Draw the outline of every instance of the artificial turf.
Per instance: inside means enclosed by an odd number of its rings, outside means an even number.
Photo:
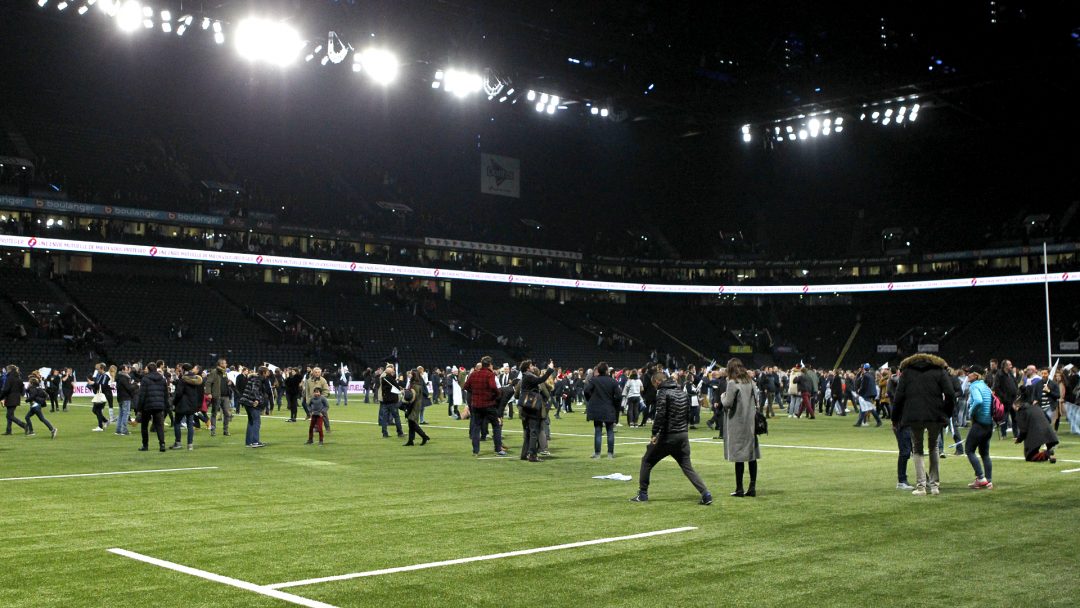
[[[1080,516],[1080,473],[1062,473],[1080,462],[1049,464],[994,460],[994,491],[970,491],[971,468],[963,456],[942,461],[942,496],[918,498],[895,488],[896,456],[890,453],[763,447],[757,499],[732,499],[733,469],[718,442],[694,442],[693,462],[717,499],[711,507],[698,506],[698,495],[670,459],[654,470],[649,504],[632,504],[646,429],[619,428],[616,460],[592,460],[592,427],[580,412],[552,422],[551,459],[534,465],[515,458],[521,439],[519,419],[505,421],[513,459],[473,459],[463,421],[447,419],[445,405],[427,409],[429,445],[403,448],[401,439],[383,439],[374,423],[378,408],[353,398],[349,407],[330,406],[333,431],[325,446],[305,446],[307,425],[264,418],[261,450],[243,447],[244,417],[236,417],[230,438],[197,432],[194,451],[138,452],[138,427],[127,437],[89,431],[94,423],[86,399],[66,413],[46,414],[61,430],[54,441],[39,423],[37,437],[0,437],[0,478],[207,466],[219,469],[119,476],[1,481],[0,504],[5,533],[0,541],[0,607],[287,606],[283,601],[107,553],[113,546],[261,585],[562,544],[688,526],[698,528],[690,532],[501,559],[283,589],[334,606],[691,606],[1072,606],[1080,595],[1080,580],[1071,572],[1080,561],[1080,538],[1073,524]],[[888,427],[853,428],[854,417],[774,418],[762,444],[894,451],[896,444]],[[1062,428],[1059,459],[1080,461],[1080,442]],[[995,438],[991,455],[1019,457],[1021,447]],[[634,476],[630,483],[591,478],[616,471]],[[716,435],[702,425],[691,437],[706,440]]]

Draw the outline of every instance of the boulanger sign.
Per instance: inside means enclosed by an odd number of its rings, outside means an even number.
[[[802,295],[817,294],[890,292],[960,288],[1024,285],[1075,281],[1080,273],[1058,272],[1045,275],[1041,273],[1035,274],[853,284],[755,285],[695,285],[636,283],[586,280],[373,263],[188,249],[151,245],[134,245],[22,236],[0,236],[0,247],[19,249],[62,251],[87,254],[119,255],[217,263],[284,267],[322,271],[336,271],[449,280],[462,280],[542,286],[559,288],[670,294]]]

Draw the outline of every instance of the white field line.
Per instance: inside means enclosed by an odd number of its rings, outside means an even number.
[[[696,527],[682,527],[624,536],[607,538],[501,553],[441,561],[355,573],[280,583],[265,586],[266,589],[278,589],[311,585],[315,584],[420,570],[482,561],[486,561],[580,547],[604,544],[678,533],[696,530]]]
[[[10,481],[45,479],[74,478],[108,476],[161,473],[202,470],[212,470],[220,468],[216,466],[207,466],[205,467],[195,467],[166,469],[123,471],[94,473],[53,475],[41,476],[0,478],[0,482]]]
[[[897,450],[864,449],[858,448],[849,448],[814,446],[790,445],[768,444],[760,444],[760,447],[776,448],[783,449],[794,449],[824,451],[833,451],[867,453],[898,455]],[[1025,461],[1024,457],[990,455],[994,459]],[[722,441],[718,441],[706,439],[693,439],[689,441],[694,443],[717,444],[722,444]],[[1080,460],[1076,460],[1058,459],[1058,462],[1073,463],[1080,463]]]
[[[110,548],[109,552],[118,555],[167,569],[253,592],[265,596],[310,608],[336,608],[335,606],[325,603],[236,579],[197,569],[118,548]]]
[[[1077,468],[1075,469],[1064,470],[1060,472],[1064,473],[1071,473],[1080,472],[1080,468]],[[1070,462],[1072,461],[1067,461]]]

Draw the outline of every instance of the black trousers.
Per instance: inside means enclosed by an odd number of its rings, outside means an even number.
[[[540,436],[543,431],[543,418],[535,416],[522,416],[521,419],[524,435],[521,451],[521,458],[526,458],[530,456],[536,456],[539,449]]]
[[[648,493],[652,468],[660,461],[666,457],[670,456],[678,463],[684,474],[702,495],[708,491],[704,483],[692,466],[689,438],[686,433],[658,437],[657,442],[648,446],[642,459],[639,477],[639,488],[642,493]]]
[[[164,446],[165,442],[164,429],[164,413],[159,410],[150,412],[145,411],[141,413],[141,422],[140,426],[141,430],[142,444],[143,447],[148,447],[149,435],[151,423],[156,431],[160,446]]]
[[[72,400],[73,393],[67,392],[63,392],[63,398],[62,407],[63,411],[67,411],[68,407]]]
[[[58,408],[58,392],[48,392],[50,403],[50,411],[55,412]]]
[[[15,411],[18,406],[6,407],[7,413],[7,422],[6,433],[9,434],[12,432],[12,423],[25,430],[26,426],[24,422],[15,416]]]
[[[416,435],[419,435],[424,441],[429,440],[429,436],[425,433],[420,425],[415,421],[408,419],[408,443],[413,443]]]
[[[290,413],[290,419],[295,420],[297,415],[298,406],[297,397],[296,395],[287,395],[287,406]]]

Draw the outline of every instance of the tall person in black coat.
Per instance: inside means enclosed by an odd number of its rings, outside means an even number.
[[[166,381],[159,371],[156,363],[150,362],[146,368],[147,372],[140,381],[136,411],[140,420],[142,445],[139,451],[148,451],[149,432],[152,425],[156,433],[159,441],[159,450],[162,452],[166,451],[164,432],[164,414],[168,397],[168,389]]]
[[[584,388],[584,394],[587,400],[586,409],[587,420],[591,420],[594,425],[594,448],[593,459],[600,458],[601,440],[602,429],[606,429],[607,436],[608,458],[614,458],[615,435],[614,426],[618,419],[621,403],[621,391],[617,381],[610,376],[608,365],[604,362],[600,362],[596,367],[593,376]]]
[[[7,374],[2,389],[0,389],[0,401],[3,402],[6,409],[7,423],[5,435],[12,435],[12,425],[13,423],[21,428],[26,432],[26,426],[23,421],[18,419],[15,415],[15,410],[20,404],[25,388],[20,375],[19,368],[14,365],[9,365],[7,369]]]

